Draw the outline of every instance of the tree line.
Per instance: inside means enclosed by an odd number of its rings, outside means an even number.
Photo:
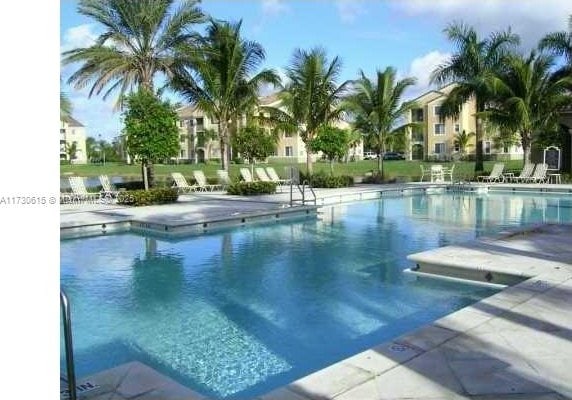
[[[262,68],[266,54],[260,43],[241,37],[241,22],[230,22],[217,19],[201,10],[199,0],[154,0],[142,1],[120,0],[80,0],[77,12],[96,21],[104,30],[92,46],[64,51],[62,63],[80,65],[67,81],[76,88],[89,87],[89,96],[100,95],[105,99],[117,92],[116,108],[129,111],[128,103],[155,104],[172,109],[172,105],[160,98],[164,90],[171,90],[202,111],[217,124],[222,168],[228,170],[232,147],[246,119],[252,136],[252,126],[257,126],[259,133],[298,132],[308,149],[332,148],[332,143],[351,142],[350,134],[344,141],[334,137],[324,140],[325,135],[340,135],[331,128],[340,118],[350,121],[352,129],[381,155],[396,135],[416,126],[414,122],[403,122],[416,103],[402,100],[405,90],[416,83],[414,76],[398,80],[394,67],[378,68],[373,78],[360,71],[356,79],[341,81],[342,60],[336,56],[329,58],[324,48],[295,49],[286,69],[286,80],[282,80],[274,69]],[[481,38],[473,28],[462,23],[452,23],[443,31],[455,48],[452,57],[433,71],[430,82],[441,85],[456,83],[441,108],[442,117],[456,117],[465,102],[473,97],[476,101],[476,170],[481,172],[483,163],[482,141],[486,126],[495,128],[508,138],[518,136],[524,150],[525,162],[529,162],[531,144],[538,137],[545,141],[555,141],[561,131],[558,122],[559,111],[571,103],[572,75],[572,16],[569,31],[548,33],[535,49],[526,54],[519,50],[519,37],[508,29]],[[126,128],[154,131],[160,127],[166,138],[160,156],[178,152],[178,131],[176,125],[164,122],[133,123],[126,121]],[[141,158],[143,164],[155,162],[158,156],[137,148],[137,143],[161,145],[157,138],[144,135],[130,141],[128,134],[128,148]],[[274,87],[280,101],[280,107],[260,106],[259,99],[260,90],[267,85]],[[155,108],[157,118],[172,118],[172,113],[159,111]],[[312,157],[307,151],[307,172],[312,173]],[[383,177],[383,157],[378,157],[378,168]],[[164,86],[155,87],[159,77],[163,78]],[[197,28],[206,25],[205,34],[199,34]]]

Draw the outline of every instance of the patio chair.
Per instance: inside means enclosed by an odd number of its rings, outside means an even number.
[[[68,178],[71,190],[72,190],[72,197],[76,199],[85,199],[94,194],[92,193],[90,194],[87,190],[84,182],[84,178],[75,176]]]
[[[240,173],[242,177],[245,182],[254,182],[254,180],[249,169],[247,168],[240,168]]]
[[[547,176],[548,164],[544,163],[540,163],[535,165],[534,173],[528,178],[527,182],[536,183],[545,183],[547,179]]]
[[[502,174],[504,169],[504,163],[495,163],[491,172],[489,176],[479,176],[476,181],[483,182],[490,182],[488,183],[497,182],[503,182],[504,178]]]
[[[291,179],[284,179],[280,178],[273,167],[266,167],[266,170],[267,174],[273,182],[277,183],[280,185],[286,185],[291,183]]]
[[[212,191],[216,188],[220,188],[221,186],[217,184],[208,184],[206,177],[203,171],[201,170],[195,170],[194,169],[193,174],[195,181],[196,179],[197,185],[195,190],[204,191]]]
[[[428,168],[426,168],[422,165],[420,165],[421,173],[420,182],[423,182],[425,176],[430,176],[430,169]]]
[[[443,177],[446,182],[448,176],[448,181],[451,183],[453,183],[453,176],[455,165],[454,163],[450,168],[443,168]]]
[[[217,170],[217,176],[219,184],[222,190],[226,190],[227,187],[232,183],[227,171],[225,170]]]
[[[256,175],[260,181],[266,182],[270,182],[272,181],[270,177],[269,177],[263,167],[256,167],[255,170]]]
[[[534,169],[534,164],[530,163],[526,163],[523,168],[519,175],[512,178],[513,182],[525,182],[530,179]]]
[[[441,165],[432,165],[430,169],[431,177],[431,182],[435,182],[440,183],[444,182],[444,175],[443,166]]]
[[[105,197],[116,197],[119,192],[119,190],[112,184],[111,183],[107,175],[100,175],[99,178],[100,183],[102,187],[101,194]]]
[[[174,182],[172,186],[174,188],[176,188],[179,193],[188,193],[195,190],[198,187],[195,185],[189,185],[185,178],[182,174],[177,172],[172,172],[171,176]]]

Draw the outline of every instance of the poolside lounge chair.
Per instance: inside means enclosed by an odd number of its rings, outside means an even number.
[[[217,170],[217,176],[219,184],[220,185],[222,190],[224,190],[232,183],[227,171],[225,170]]]
[[[280,178],[273,167],[266,167],[266,170],[267,174],[271,180],[272,181],[280,185],[286,185],[291,183],[291,179],[284,179]]]
[[[534,173],[528,178],[527,182],[536,183],[542,183],[546,182],[547,178],[547,176],[548,164],[544,163],[540,163],[535,165]]]
[[[195,190],[204,191],[212,191],[216,188],[220,189],[221,186],[217,184],[208,184],[207,180],[202,170],[195,170],[194,169],[193,174],[195,181],[196,179],[197,185]]]
[[[504,180],[502,173],[504,169],[504,163],[495,163],[491,172],[489,176],[480,176],[476,179],[480,182],[490,182],[488,183],[497,182],[503,182]]]
[[[512,178],[513,182],[525,182],[530,179],[534,169],[534,164],[530,163],[526,163],[523,168],[519,175]]]
[[[240,168],[240,173],[242,177],[245,182],[254,182],[254,180],[249,169],[247,168]]]
[[[430,176],[430,169],[426,168],[422,165],[420,165],[421,173],[420,182],[423,182],[426,175],[429,176]]]
[[[119,190],[113,185],[111,183],[107,175],[100,175],[99,178],[100,183],[102,186],[101,194],[105,197],[116,197],[119,192]]]
[[[256,167],[255,170],[255,172],[259,180],[265,182],[270,182],[272,181],[270,177],[269,177],[263,167]]]
[[[431,173],[431,182],[435,182],[440,183],[444,182],[444,175],[443,166],[441,165],[432,165],[430,169]]]
[[[177,189],[179,193],[188,193],[195,190],[198,187],[195,185],[189,185],[185,178],[182,174],[177,172],[172,172],[171,175],[174,182],[172,187]]]
[[[72,197],[75,199],[86,199],[94,194],[88,192],[85,186],[84,178],[75,176],[73,177],[68,177],[69,181],[70,187],[72,191]]]
[[[455,166],[455,164],[454,164],[449,168],[443,168],[443,177],[445,181],[447,181],[447,176],[450,183],[453,183],[453,174]]]

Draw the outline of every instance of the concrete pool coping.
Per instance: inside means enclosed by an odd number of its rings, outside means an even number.
[[[257,398],[261,400],[296,399],[488,399],[562,399],[572,397],[572,374],[566,369],[572,362],[572,346],[568,343],[572,338],[572,249],[572,226],[557,226],[539,227],[525,235],[513,234],[496,239],[485,238],[487,245],[496,244],[494,251],[489,248],[476,249],[492,259],[498,256],[501,268],[514,254],[520,254],[522,266],[508,268],[510,273],[522,273],[527,280],[411,332],[334,364]],[[129,397],[124,392],[86,393],[89,399],[176,399],[206,399],[192,391],[182,392],[174,397],[153,395],[153,389]],[[456,256],[470,262],[466,247],[461,247]],[[544,236],[541,241],[544,247],[537,255],[535,241],[539,234]],[[342,192],[328,192],[333,199],[344,198]],[[349,191],[347,201],[353,201],[356,194]],[[97,380],[106,371],[87,378]],[[132,385],[136,385],[138,374],[134,374]],[[551,233],[543,229],[561,229]],[[373,191],[386,190],[377,186]],[[404,186],[392,190],[399,190],[410,187]]]

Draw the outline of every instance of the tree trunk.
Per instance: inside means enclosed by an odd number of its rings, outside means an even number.
[[[333,177],[334,174],[333,165],[334,161],[333,158],[330,158],[330,172]]]
[[[475,116],[476,120],[476,143],[475,164],[475,168],[474,170],[477,175],[484,170],[483,159],[483,137],[482,124],[481,119],[477,116]],[[477,103],[477,112],[481,112],[484,111],[484,105]]]
[[[531,163],[531,137],[530,133],[524,131],[521,135],[521,142],[523,149],[523,160],[524,164],[529,163]]]
[[[308,175],[312,175],[313,171],[312,158],[311,150],[310,152],[307,148],[306,150],[307,154],[307,158],[306,162],[307,166],[307,173]]]
[[[228,170],[224,167],[226,166],[225,160],[226,162],[225,153],[226,155],[225,149],[224,134],[223,130],[224,130],[223,124],[220,122],[221,120],[219,115],[218,129],[219,139],[220,150],[221,166],[222,171],[223,170]]]
[[[147,165],[145,161],[142,161],[141,168],[142,172],[142,176],[144,185],[144,189],[147,190],[149,189],[149,186],[147,172]]]

